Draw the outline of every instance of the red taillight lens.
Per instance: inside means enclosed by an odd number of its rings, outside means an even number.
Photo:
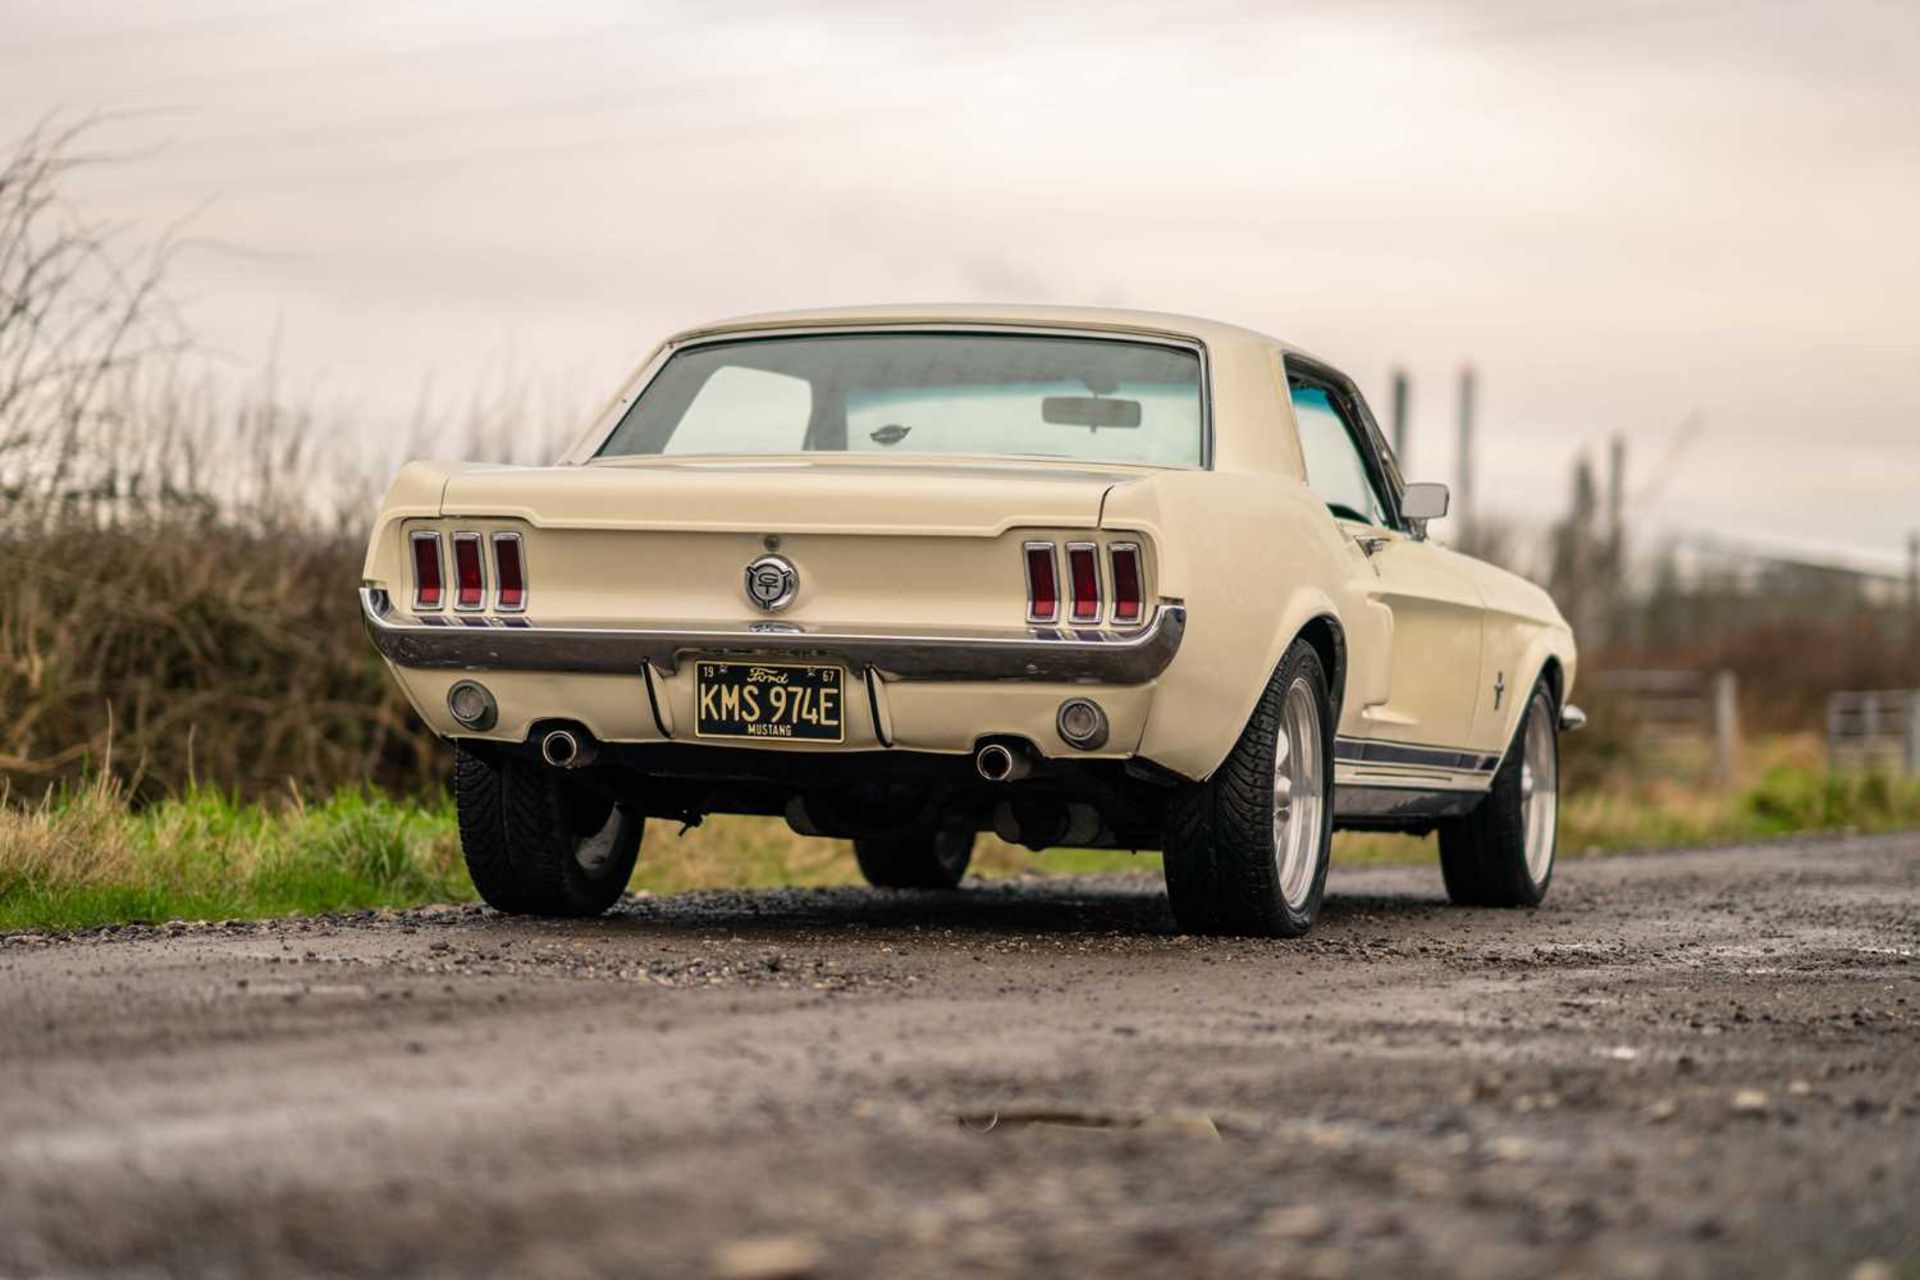
[[[1072,597],[1071,617],[1073,621],[1098,621],[1100,614],[1100,600],[1098,566],[1094,547],[1090,544],[1070,544],[1067,550]]]
[[[517,534],[501,534],[494,537],[497,585],[496,590],[496,606],[503,611],[521,611],[527,606],[521,540]]]
[[[1035,621],[1051,622],[1058,618],[1059,595],[1053,544],[1046,542],[1026,543],[1025,550],[1029,600],[1029,619]]]
[[[444,600],[440,538],[438,534],[423,533],[413,535],[411,540],[414,574],[414,609],[419,610],[436,610],[442,607]]]
[[[484,579],[479,535],[471,533],[456,533],[453,538],[455,577],[455,608],[468,610],[481,608],[484,603]]]
[[[1113,600],[1112,620],[1116,623],[1137,623],[1143,618],[1143,597],[1138,546],[1130,544],[1115,544],[1110,548]]]

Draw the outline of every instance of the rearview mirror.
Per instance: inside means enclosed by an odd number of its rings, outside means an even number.
[[[1450,496],[1448,486],[1440,483],[1415,483],[1406,485],[1401,498],[1401,513],[1405,519],[1422,521],[1443,518],[1448,512]]]
[[[1141,401],[1129,399],[1107,399],[1095,396],[1049,396],[1042,399],[1042,419],[1047,424],[1082,426],[1093,428],[1139,428],[1142,418]]]

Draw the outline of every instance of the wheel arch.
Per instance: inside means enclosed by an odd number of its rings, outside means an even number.
[[[1556,715],[1565,704],[1566,697],[1565,676],[1564,668],[1558,655],[1548,654],[1540,666],[1538,675],[1533,683],[1545,682],[1548,688]]]
[[[1139,529],[1157,546],[1161,591],[1185,601],[1188,621],[1181,648],[1157,682],[1137,754],[1190,780],[1210,777],[1233,748],[1288,647],[1303,636],[1315,647],[1344,708],[1373,693],[1364,677],[1374,648],[1384,641],[1384,626],[1369,630],[1367,579],[1360,551],[1340,531],[1322,502],[1302,485],[1253,476],[1213,472],[1167,474],[1112,490],[1101,522],[1103,529]]]
[[[1289,649],[1300,639],[1312,646],[1326,671],[1335,733],[1343,711],[1350,665],[1348,635],[1329,598],[1321,592],[1305,588],[1292,594],[1280,611],[1263,647],[1239,651],[1246,656],[1219,653],[1214,661],[1182,667],[1188,655],[1181,654],[1158,689],[1141,744],[1141,754],[1193,780],[1208,778],[1226,757],[1256,709],[1260,698]],[[1192,710],[1202,700],[1213,705],[1216,714],[1198,718]]]
[[[1543,683],[1547,686],[1556,723],[1570,691],[1572,655],[1569,642],[1563,647],[1552,633],[1544,633],[1536,641],[1520,669],[1533,672],[1532,677],[1515,692],[1524,694],[1510,700],[1502,725],[1499,746],[1499,763],[1503,765],[1511,751],[1535,687]]]
[[[1293,639],[1304,640],[1314,648],[1326,670],[1334,720],[1337,727],[1344,703],[1347,663],[1346,634],[1337,617],[1330,612],[1318,614],[1308,619],[1299,629]],[[1282,656],[1291,648],[1292,640],[1280,650]]]

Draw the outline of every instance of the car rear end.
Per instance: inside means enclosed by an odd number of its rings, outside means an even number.
[[[981,736],[1023,736],[1045,754],[1125,755],[1137,743],[1148,694],[1185,621],[1178,603],[1158,598],[1151,543],[1141,534],[1097,527],[1101,495],[1128,477],[1009,468],[989,479],[927,464],[847,469],[828,466],[716,470],[680,465],[587,469],[456,471],[447,478],[442,515],[395,517],[378,532],[363,591],[370,630],[423,716],[441,735],[524,743],[550,721],[566,721],[607,743],[692,742],[759,750],[971,752]],[[1095,687],[1108,726],[1103,741],[1059,735],[1059,704]],[[833,698],[742,697],[773,670]],[[770,575],[778,588],[756,598],[755,571]],[[485,705],[449,695],[478,682]],[[532,502],[542,514],[501,515]]]
[[[1128,783],[1156,687],[1185,634],[1185,605],[1161,591],[1157,546],[1146,530],[1102,524],[1110,493],[1204,461],[1204,363],[1195,343],[1056,334],[914,331],[741,335],[685,346],[657,365],[588,456],[555,468],[418,465],[402,475],[370,547],[362,595],[369,631],[423,718],[444,737],[578,771],[657,814],[782,813],[799,829],[854,836],[940,817],[1043,843],[1153,844],[1159,818]]]

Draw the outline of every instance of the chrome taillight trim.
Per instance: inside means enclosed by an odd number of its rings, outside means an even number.
[[[1027,622],[1055,623],[1061,616],[1062,600],[1060,566],[1056,545],[1051,540],[1028,540],[1022,545],[1022,566],[1026,580]],[[1044,615],[1037,610],[1037,597],[1033,573],[1032,555],[1036,552],[1045,552],[1053,574],[1053,609]]]
[[[453,570],[451,589],[452,595],[452,607],[458,612],[479,612],[486,608],[488,587],[487,558],[480,533],[471,531],[459,531],[452,534],[453,554],[451,558]],[[461,603],[461,590],[459,556],[459,548],[463,543],[472,545],[479,579],[477,599],[473,604]]]
[[[446,564],[440,533],[436,531],[415,531],[410,534],[408,571],[413,577],[412,601],[415,612],[437,612],[445,608],[448,595]],[[425,584],[420,578],[418,546],[423,543],[430,544],[439,580],[439,600],[431,604],[425,603],[423,597]]]
[[[1101,558],[1098,544],[1090,541],[1076,541],[1065,543],[1066,580],[1065,584],[1066,616],[1069,622],[1098,624],[1102,621],[1105,611],[1106,594],[1101,571]],[[1085,552],[1092,567],[1094,600],[1092,611],[1084,615],[1078,612],[1078,590],[1072,558],[1076,552]]]
[[[1110,542],[1107,548],[1111,598],[1107,602],[1107,616],[1113,624],[1123,626],[1138,626],[1145,620],[1147,607],[1144,565],[1139,544],[1134,541]],[[1121,618],[1120,611],[1118,562],[1123,555],[1132,560],[1137,597],[1133,602],[1136,612],[1132,618]]]
[[[522,613],[526,611],[530,588],[524,537],[520,533],[513,531],[495,531],[491,536],[494,573],[493,601],[495,610],[501,613]],[[499,549],[502,543],[513,543],[519,570],[520,603],[516,604],[507,604],[503,596],[505,577],[499,565]]]

